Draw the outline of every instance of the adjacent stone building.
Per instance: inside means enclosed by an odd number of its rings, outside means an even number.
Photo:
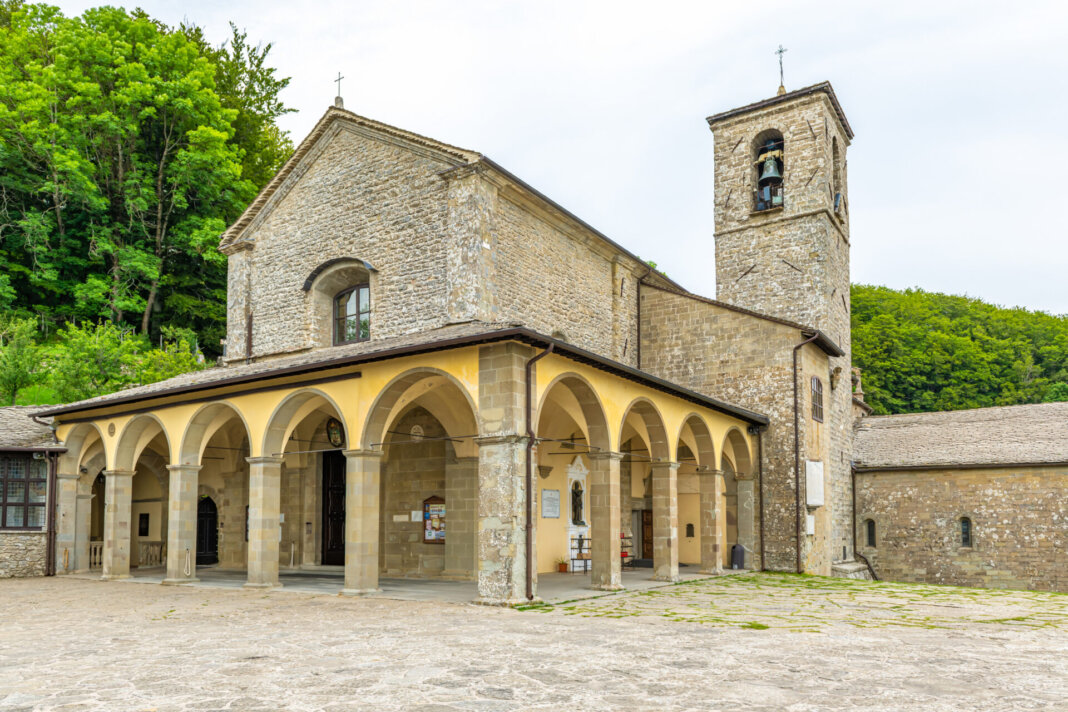
[[[35,413],[9,410],[0,423],[20,443],[31,423],[36,445],[11,445],[25,462],[47,462],[45,517],[21,533],[5,527],[0,536],[8,570],[17,575],[98,571],[104,579],[126,578],[140,568],[166,570],[164,584],[188,583],[208,566],[244,571],[250,588],[277,587],[282,571],[336,572],[339,590],[355,595],[377,589],[380,576],[475,581],[482,603],[512,604],[537,598],[538,577],[559,571],[583,572],[597,589],[619,589],[623,562],[645,563],[656,580],[677,580],[680,566],[711,572],[734,567],[866,577],[870,566],[856,559],[858,533],[874,520],[877,546],[861,546],[875,570],[889,577],[996,585],[1063,588],[1055,548],[1064,544],[1063,481],[1048,461],[1005,461],[1001,451],[978,451],[986,464],[1030,468],[1028,477],[985,486],[962,475],[944,480],[909,470],[891,447],[873,445],[883,419],[862,419],[854,457],[854,420],[866,410],[850,370],[848,148],[854,135],[830,84],[826,82],[708,117],[715,144],[716,300],[689,292],[486,156],[348,112],[336,101],[276,176],[220,240],[229,265],[226,349],[217,368]],[[925,512],[971,520],[979,555],[935,549],[935,531],[910,539],[906,527]],[[1038,527],[1012,548],[977,498],[992,487]],[[909,437],[919,465],[946,468],[934,445],[925,459],[925,431]],[[22,476],[19,464],[0,476],[6,487]],[[899,498],[895,488],[941,481]],[[53,432],[27,415],[51,416]]]
[[[55,491],[56,459],[62,448],[58,445],[48,424],[34,419],[40,408],[12,406],[0,408],[0,578],[50,575],[53,571],[51,555],[54,549],[54,529],[48,516],[49,505],[55,502],[50,495]]]
[[[857,497],[856,512],[858,547],[880,577],[892,580],[988,587],[1068,591],[1068,402],[864,418],[857,424],[855,457]]]

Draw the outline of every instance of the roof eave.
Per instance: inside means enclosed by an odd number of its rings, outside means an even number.
[[[404,356],[507,340],[518,340],[535,345],[547,346],[552,343],[556,353],[657,389],[755,425],[767,425],[770,421],[766,415],[709,397],[626,365],[522,327],[514,327],[491,332],[400,347],[364,354],[360,354],[261,373],[147,393],[101,402],[74,404],[41,412],[39,415],[61,416],[210,390],[288,376],[346,367]]]

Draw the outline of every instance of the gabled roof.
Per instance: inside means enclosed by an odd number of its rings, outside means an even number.
[[[736,116],[777,105],[801,97],[818,93],[823,93],[827,95],[842,126],[850,140],[855,137],[849,123],[829,81],[825,81],[820,83],[736,108],[707,117],[707,121],[710,126]]]
[[[225,396],[203,396],[211,390],[245,384],[262,388],[268,379],[315,373],[393,358],[500,341],[519,341],[543,348],[552,345],[557,354],[694,403],[736,417],[754,425],[768,425],[767,416],[696,392],[626,365],[600,356],[562,341],[545,336],[520,325],[472,321],[408,335],[346,345],[240,366],[210,369],[185,374],[163,381],[66,405],[46,408],[40,413],[52,416],[62,416],[116,406],[131,406],[125,413],[139,409],[135,404],[178,395],[190,395],[189,401],[220,398]],[[287,380],[284,385],[298,387],[300,383]],[[351,373],[337,378],[354,377]]]
[[[858,421],[854,439],[854,458],[857,471],[988,467],[1020,465],[1068,464],[1068,402],[898,415],[864,417]]]
[[[643,283],[643,286],[653,288],[731,311],[796,329],[806,338],[817,336],[812,343],[829,356],[836,357],[844,356],[845,352],[829,337],[821,330],[795,322],[737,306],[691,293],[691,292],[665,288],[661,286]]]
[[[37,406],[12,406],[0,408],[0,450],[55,449],[55,442],[52,435],[52,430],[48,425],[33,421],[33,416],[38,415],[45,409]]]
[[[259,193],[238,219],[221,235],[220,250],[237,243],[243,232],[262,210],[273,195],[335,121],[341,119],[408,141],[439,152],[459,165],[476,162],[482,158],[480,154],[355,114],[342,108],[329,107],[312,130],[297,147],[292,155],[277,173]]]

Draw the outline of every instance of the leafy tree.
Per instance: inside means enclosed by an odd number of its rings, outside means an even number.
[[[36,340],[36,324],[34,319],[9,319],[0,325],[0,393],[8,404],[15,405],[20,391],[36,383],[41,374],[40,348]]]
[[[1068,383],[1064,382],[1059,382],[1051,385],[1046,394],[1044,401],[1048,403],[1053,402],[1068,402]]]
[[[852,291],[852,336],[853,362],[863,370],[865,397],[876,413],[899,413],[970,408],[1041,402],[1055,383],[1068,381],[1068,317],[994,306],[975,299],[927,292],[917,289],[898,291],[883,287],[854,285]]]
[[[130,327],[123,328],[108,322],[99,325],[85,324],[78,326],[69,322],[59,336],[59,344],[53,361],[51,382],[53,389],[62,401],[71,402],[110,393],[136,383],[136,376],[140,368],[140,357],[144,342],[135,335]]]
[[[291,142],[273,124],[286,110],[277,95],[289,83],[266,64],[270,46],[253,48],[235,27],[228,45],[212,49],[194,27],[169,28],[141,12],[102,6],[69,19],[53,7],[4,0],[0,8],[0,198],[0,304],[21,314],[40,316],[45,323],[104,317],[147,335],[172,322],[196,329],[201,341],[216,350],[225,322],[225,258],[216,251],[219,236],[291,151]]]

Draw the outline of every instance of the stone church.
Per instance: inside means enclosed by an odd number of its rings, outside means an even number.
[[[682,568],[712,573],[735,567],[858,577],[875,575],[950,583],[1065,588],[1065,460],[1027,476],[1053,494],[1037,507],[1045,529],[1020,570],[995,543],[1000,520],[977,502],[982,484],[947,497],[960,473],[924,456],[924,441],[907,436],[901,445],[872,444],[898,422],[870,417],[850,362],[850,216],[846,156],[854,134],[830,84],[825,82],[710,116],[715,152],[716,300],[691,293],[488,157],[349,112],[337,101],[220,242],[229,264],[226,349],[218,367],[72,404],[38,409],[0,409],[0,576],[95,572],[114,580],[159,567],[167,584],[191,583],[209,567],[241,572],[250,588],[274,588],[286,571],[335,572],[339,592],[356,595],[378,590],[380,578],[474,581],[480,602],[507,605],[536,599],[539,576],[580,572],[596,589],[619,590],[624,567],[648,568],[649,577],[673,582]],[[913,519],[939,512],[926,537],[954,539],[967,518],[970,553],[952,545],[910,564],[906,507]],[[1027,458],[996,469],[1015,501],[1029,501],[1035,488],[1009,481]],[[910,497],[918,466],[930,466],[922,498]],[[1062,425],[1049,440],[1068,443]]]

